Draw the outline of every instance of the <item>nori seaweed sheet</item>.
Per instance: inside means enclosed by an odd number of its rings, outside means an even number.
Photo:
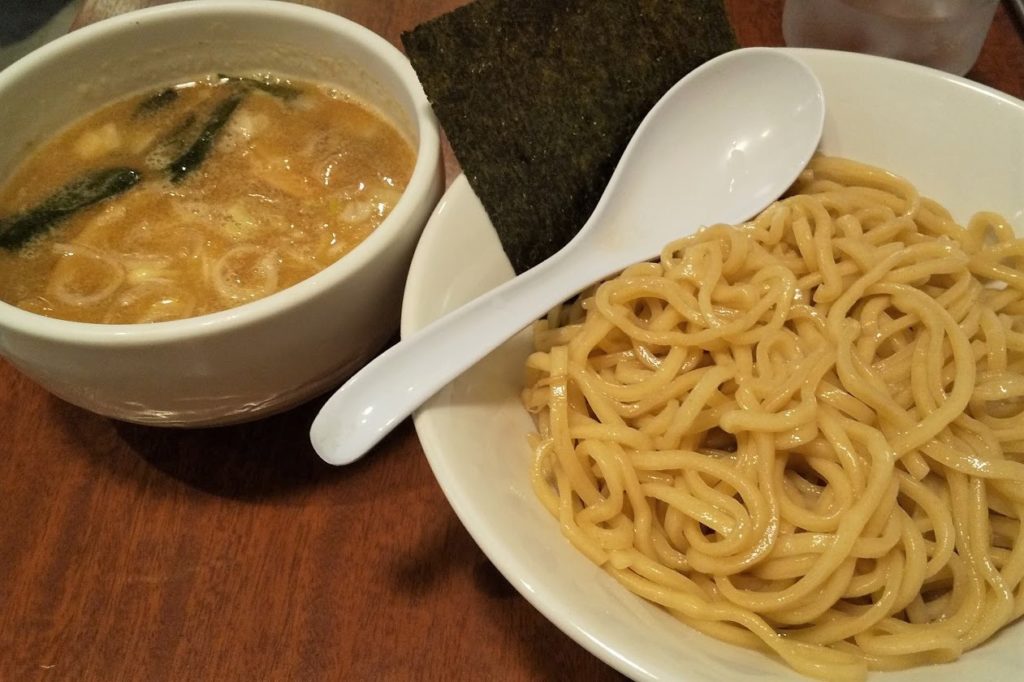
[[[477,0],[402,34],[403,45],[463,170],[489,216],[517,273],[541,262],[569,241],[589,217],[628,141],[646,113],[673,84],[698,65],[737,46],[722,0]]]

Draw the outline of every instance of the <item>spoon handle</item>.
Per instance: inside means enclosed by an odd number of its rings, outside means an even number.
[[[557,255],[438,319],[410,337],[389,348],[348,380],[325,404],[312,424],[310,435],[314,448],[325,461],[334,464],[348,464],[360,458],[415,409],[448,383],[563,299],[566,292],[575,292],[608,273],[598,272],[588,279],[591,268],[580,262],[559,266],[565,259]]]

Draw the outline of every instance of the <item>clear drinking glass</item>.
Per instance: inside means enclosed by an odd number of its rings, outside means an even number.
[[[998,0],[785,0],[782,29],[787,45],[797,47],[816,47],[868,53],[919,63],[962,76],[974,65],[991,24]]]

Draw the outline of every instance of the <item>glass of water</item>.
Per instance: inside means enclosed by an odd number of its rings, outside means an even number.
[[[797,47],[816,47],[861,52],[905,60],[940,69],[958,75],[964,75],[974,65],[991,24],[998,0],[786,0],[783,13],[783,34],[787,45]]]

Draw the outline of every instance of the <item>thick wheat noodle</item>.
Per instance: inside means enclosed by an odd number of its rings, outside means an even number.
[[[532,478],[537,493],[572,543],[630,589],[717,639],[773,652],[799,672],[824,679],[862,679],[869,669],[894,669],[955,659],[1024,613],[1024,244],[1002,216],[980,212],[963,228],[937,203],[920,195],[908,181],[880,169],[837,158],[816,157],[788,195],[744,226],[712,226],[665,247],[659,262],[635,265],[557,308],[535,326],[524,403],[538,417]]]

